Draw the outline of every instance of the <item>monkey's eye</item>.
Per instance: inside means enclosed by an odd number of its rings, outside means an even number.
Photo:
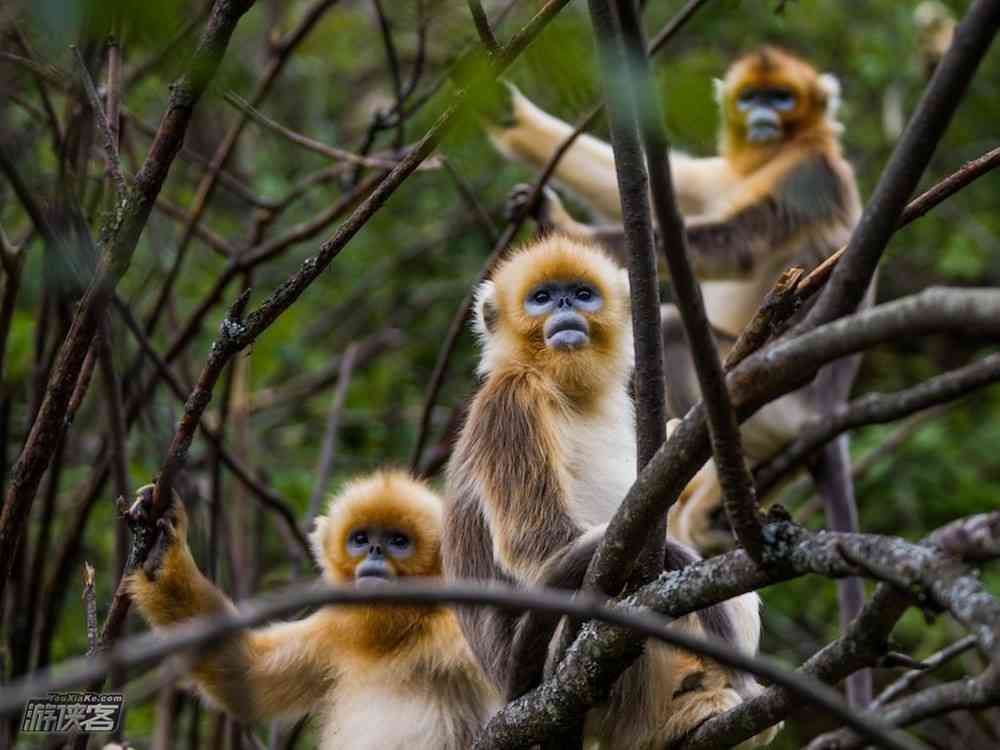
[[[406,549],[410,544],[410,540],[408,536],[402,533],[396,533],[392,534],[389,538],[389,542],[390,546],[400,549]]]
[[[551,296],[549,292],[545,290],[539,290],[534,293],[531,298],[532,302],[538,305],[542,305],[546,304],[551,300]]]
[[[576,299],[586,302],[591,300],[593,298],[593,294],[592,290],[584,287],[577,290],[575,294]]]
[[[357,531],[351,535],[350,539],[351,543],[358,546],[362,546],[368,544],[368,534],[364,531]]]
[[[785,111],[792,109],[795,105],[795,97],[790,91],[784,90],[776,90],[771,93],[770,98],[773,106],[778,110]]]

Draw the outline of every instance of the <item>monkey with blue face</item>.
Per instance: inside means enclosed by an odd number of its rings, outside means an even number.
[[[636,436],[629,381],[634,367],[627,274],[603,250],[557,234],[514,252],[477,291],[475,327],[482,346],[479,369],[483,382],[473,401],[448,467],[443,549],[445,574],[452,578],[577,588],[608,523],[636,478]],[[606,702],[587,713],[585,736],[607,749],[653,750],[677,740],[706,719],[733,707],[761,688],[750,676],[724,669],[715,662],[657,644],[649,644],[643,657],[624,674]],[[459,621],[475,655],[498,690],[513,698],[522,686],[512,684],[520,618],[504,610],[458,608]],[[675,622],[675,628],[722,637],[750,653],[756,652],[760,633],[759,598],[750,593]],[[688,549],[668,538],[664,567],[674,569],[697,558]],[[768,743],[777,730],[773,728],[747,742],[746,748]],[[544,661],[548,643],[528,645]]]
[[[376,748],[388,750],[466,750],[478,730],[498,707],[498,696],[477,666],[452,612],[444,606],[380,606],[324,607],[300,620],[275,624],[241,633],[200,653],[190,669],[195,686],[208,700],[240,720],[250,722],[314,713],[320,722],[321,748]],[[400,472],[385,471],[350,482],[331,502],[328,514],[318,517],[311,539],[317,563],[327,581],[344,586],[375,587],[397,579],[441,576],[441,501],[428,487]],[[194,617],[234,611],[232,602],[199,572],[187,544],[187,518],[182,501],[177,497],[160,523],[160,538],[147,563],[129,577],[130,592],[144,618],[155,627],[169,626]],[[140,489],[128,517],[140,524],[151,503],[153,485]]]

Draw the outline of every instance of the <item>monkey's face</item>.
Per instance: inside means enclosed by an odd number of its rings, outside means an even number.
[[[397,577],[397,567],[403,561],[413,557],[415,550],[414,540],[410,534],[397,528],[388,528],[378,524],[364,524],[349,531],[345,544],[345,551],[348,557],[355,561],[354,572],[355,583],[359,586],[384,583]]]
[[[409,576],[439,576],[441,572],[440,545],[442,517],[441,500],[424,485],[401,472],[387,471],[350,482],[331,502],[328,515],[317,517],[311,540],[316,558],[328,579],[340,584],[369,585]]]
[[[816,70],[803,61],[779,49],[765,47],[739,60],[729,70],[722,90],[725,119],[732,139],[755,148],[778,144],[821,122],[825,113],[827,96],[820,83]]]
[[[759,86],[751,85],[744,88],[736,98],[736,108],[743,119],[747,141],[752,144],[764,144],[782,140],[784,133],[782,118],[795,109],[798,103],[796,93],[788,87],[779,85],[769,86]]]
[[[516,253],[496,269],[492,280],[482,286],[477,297],[477,329],[484,345],[479,370],[483,375],[502,367],[528,367],[546,372],[570,395],[592,395],[604,388],[615,388],[630,370],[632,353],[628,285],[626,273],[600,250],[558,235],[552,235]]]
[[[597,313],[604,305],[603,297],[595,285],[586,279],[579,278],[568,280],[552,279],[544,280],[529,290],[523,302],[523,308],[526,314],[541,324],[541,335],[545,346],[556,351],[575,351],[590,345],[590,325],[587,318]]]

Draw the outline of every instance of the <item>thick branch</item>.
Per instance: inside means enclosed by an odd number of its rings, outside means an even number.
[[[694,564],[678,572],[666,574],[624,601],[624,606],[641,606],[674,617],[704,606],[787,578],[814,572],[829,577],[866,575],[884,580],[949,611],[974,632],[981,647],[996,658],[1000,623],[1000,604],[986,593],[978,579],[955,558],[927,545],[916,545],[893,538],[872,535],[828,532],[816,534],[780,521],[765,527],[765,560],[758,566],[741,550]],[[522,747],[540,741],[604,697],[613,682],[635,657],[628,647],[629,635],[617,629],[592,623],[585,627],[553,679],[500,711],[486,727],[480,747]],[[881,654],[889,630],[908,605],[909,596],[883,585],[845,637],[820,652],[810,666],[824,678],[839,679],[865,664],[863,653]],[[696,747],[709,748],[744,740],[780,719],[758,710],[769,702],[786,708],[791,698],[774,688],[702,726],[725,720],[738,737],[727,736],[724,744],[717,737]],[[999,529],[1000,513],[974,519],[977,527]],[[844,662],[854,663],[844,672]],[[829,653],[839,651],[835,661]],[[1000,544],[999,535],[990,544]]]

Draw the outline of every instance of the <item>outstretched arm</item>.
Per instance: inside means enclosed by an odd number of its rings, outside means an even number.
[[[307,712],[332,688],[335,676],[330,659],[330,644],[324,641],[324,633],[329,633],[329,612],[322,610],[305,619],[243,632],[211,647],[198,657],[192,668],[192,676],[201,691],[216,704],[241,720],[254,721],[270,717],[295,715]],[[172,506],[160,523],[160,538],[145,566],[132,573],[129,580],[130,593],[143,617],[153,626],[168,626],[191,618],[235,611],[233,603],[201,574],[192,557],[186,541],[187,519],[181,500],[175,496]],[[134,521],[147,511],[152,499],[152,484],[139,490],[128,517]]]
[[[584,201],[605,220],[612,221],[622,218],[612,147],[608,143],[587,134],[581,134],[559,161],[554,174],[555,180]],[[525,163],[540,171],[563,142],[572,134],[575,127],[543,111],[512,86],[508,85],[510,98],[510,122],[502,127],[488,127],[490,138],[499,151],[510,159]],[[686,214],[701,213],[708,202],[735,179],[725,161],[720,158],[696,158],[673,150],[670,157],[679,207]]]
[[[852,224],[852,189],[837,173],[825,157],[817,155],[789,168],[787,160],[777,160],[746,180],[733,192],[726,208],[715,215],[690,217],[686,222],[687,249],[696,277],[707,280],[747,278],[765,260],[803,246],[819,251],[816,258],[796,258],[796,262],[818,263],[831,242],[823,236]],[[601,244],[624,264],[626,258],[625,235],[621,225],[588,225],[577,221],[568,214],[554,191],[547,191],[534,213],[543,228],[558,231],[577,239]],[[524,191],[515,190],[510,200],[513,204]],[[815,243],[804,241],[811,233],[818,239]]]

